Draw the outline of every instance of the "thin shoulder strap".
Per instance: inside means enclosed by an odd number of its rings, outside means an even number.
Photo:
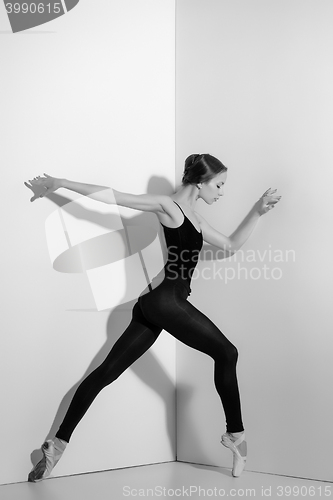
[[[186,217],[186,216],[179,204],[175,201],[173,200],[174,203],[178,206],[185,217]]]

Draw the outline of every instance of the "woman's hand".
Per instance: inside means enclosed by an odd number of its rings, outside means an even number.
[[[260,216],[266,213],[275,207],[276,203],[281,199],[281,196],[278,196],[274,193],[276,193],[277,189],[272,190],[274,189],[269,188],[261,197],[256,203],[254,207],[254,209],[258,212]]]
[[[61,187],[61,179],[55,178],[48,175],[44,173],[44,177],[39,176],[29,181],[29,185],[26,181],[24,183],[27,187],[33,191],[34,195],[30,200],[31,202],[36,200],[37,198],[41,198],[55,191]]]

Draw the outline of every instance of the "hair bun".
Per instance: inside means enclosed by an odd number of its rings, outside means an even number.
[[[192,166],[193,166],[200,156],[203,156],[199,154],[192,154],[186,159],[185,163],[184,174],[186,175],[189,171]]]
[[[192,157],[192,164],[191,162],[192,166],[201,155],[199,154],[193,154]]]

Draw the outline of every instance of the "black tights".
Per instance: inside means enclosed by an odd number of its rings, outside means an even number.
[[[214,379],[216,389],[221,399],[226,418],[228,432],[239,432],[244,430],[242,422],[240,400],[236,374],[236,366],[238,354],[237,349],[207,317],[186,300],[188,295],[184,286],[177,281],[165,279],[163,283],[150,292],[140,297],[133,309],[133,316],[130,324],[114,345],[102,364],[83,380],[76,391],[63,421],[55,437],[69,442],[72,433],[100,391],[115,380],[133,363],[149,349],[156,340],[163,329],[185,344],[206,354],[215,360]]]

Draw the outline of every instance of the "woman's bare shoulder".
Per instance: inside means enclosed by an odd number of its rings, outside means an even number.
[[[160,222],[164,225],[170,227],[178,227],[182,222],[183,216],[176,204],[174,199],[170,196],[164,194],[161,199],[161,204],[163,208],[163,212],[157,212],[156,214]]]

